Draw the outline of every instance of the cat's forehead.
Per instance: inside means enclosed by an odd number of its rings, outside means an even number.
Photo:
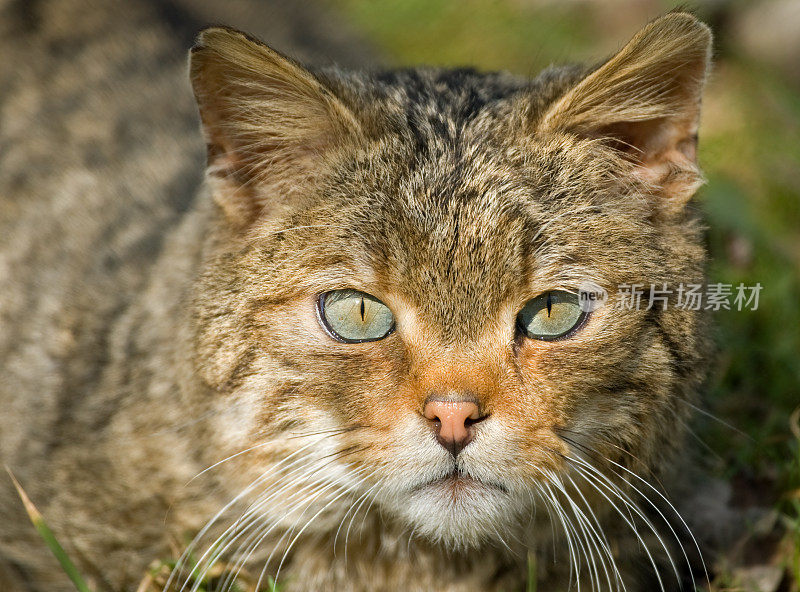
[[[412,303],[422,318],[448,338],[477,336],[496,318],[499,311],[530,292],[533,277],[542,274],[544,265],[550,268],[547,288],[564,285],[560,272],[568,273],[580,250],[578,242],[567,238],[580,235],[580,228],[589,218],[570,215],[584,207],[582,195],[556,203],[553,197],[554,186],[533,169],[507,162],[503,155],[489,147],[455,143],[424,155],[405,153],[398,147],[376,148],[358,183],[342,184],[342,203],[348,203],[337,216],[350,230],[358,261],[365,261],[383,291],[402,294],[404,301]]]
[[[453,338],[477,334],[506,306],[535,291],[577,285],[575,278],[595,268],[593,253],[617,249],[635,227],[626,220],[636,213],[615,195],[603,194],[605,172],[581,146],[569,145],[552,138],[525,138],[522,143],[510,138],[515,132],[511,112],[523,83],[508,75],[480,75],[470,71],[445,72],[418,70],[387,75],[382,116],[390,131],[379,136],[337,175],[329,189],[335,194],[336,218],[353,231],[351,237],[359,258],[387,292],[401,293],[405,301],[413,303],[425,320]],[[613,235],[593,240],[599,227],[617,226]]]

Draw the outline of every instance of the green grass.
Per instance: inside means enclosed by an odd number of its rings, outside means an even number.
[[[539,12],[522,2],[486,2],[467,0],[457,2],[446,0],[342,0],[331,3],[342,12],[381,49],[392,64],[421,64],[447,66],[476,65],[484,69],[507,69],[530,74],[543,63],[589,57],[594,44],[590,38],[590,23],[572,10],[553,3],[548,19],[538,19]],[[534,38],[539,40],[532,54],[532,42]]]
[[[536,558],[535,554],[529,552],[527,559],[528,570],[526,592],[537,592],[538,585],[537,584],[537,565]]]
[[[194,554],[188,553],[170,589],[179,589],[183,582],[187,582],[190,589],[195,585],[198,592],[214,592],[220,589],[220,585],[226,580],[233,567],[220,558],[220,552],[212,548],[210,557],[201,566]],[[172,574],[178,567],[178,561],[174,559],[153,561],[146,577],[149,581],[149,587],[144,588],[145,592],[161,592]],[[226,592],[280,592],[281,587],[271,576],[267,577],[266,587],[262,586],[256,590],[257,579],[243,569],[237,572],[237,577],[232,580],[225,589]],[[211,563],[211,567],[206,573],[202,571],[203,566]],[[186,543],[186,547],[191,540],[190,536]]]
[[[94,592],[83,576],[78,570],[38,510],[11,471],[6,467],[8,474],[17,490],[21,501],[34,527],[39,534],[44,544],[56,558],[63,571],[72,582],[78,592]],[[191,589],[195,585],[198,592],[212,592],[218,589],[218,585],[228,574],[226,563],[213,561],[214,567],[206,573],[200,573],[200,566],[193,554],[189,553],[180,574],[189,573],[178,578],[181,584],[186,581]],[[178,564],[176,559],[153,561],[136,592],[161,592]],[[256,591],[254,583],[243,582],[236,579],[226,588],[226,592],[280,592],[281,587],[271,576],[267,577],[267,586]],[[250,578],[244,574],[247,579],[254,582],[255,578]]]
[[[45,544],[56,558],[65,573],[75,586],[78,592],[92,592],[85,580],[62,547],[38,510],[29,498],[27,494],[8,467],[5,468],[7,472],[17,490],[18,494],[33,525],[39,534]]]

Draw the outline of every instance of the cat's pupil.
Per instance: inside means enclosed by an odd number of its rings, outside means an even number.
[[[547,308],[547,312],[549,318],[551,316],[552,304],[552,297],[551,293],[548,293],[547,296],[547,304],[546,302]]]
[[[365,319],[365,303],[363,297],[360,300],[360,313],[362,321],[362,323]]]

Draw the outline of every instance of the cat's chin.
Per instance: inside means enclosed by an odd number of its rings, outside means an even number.
[[[480,481],[464,475],[452,475],[415,486],[404,496],[403,502],[396,505],[403,520],[409,523],[416,534],[453,549],[465,549],[477,547],[496,539],[515,524],[521,509],[502,484]]]

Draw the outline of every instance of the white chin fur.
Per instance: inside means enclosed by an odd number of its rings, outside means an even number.
[[[498,541],[518,521],[519,507],[509,495],[493,487],[472,481],[455,484],[451,482],[436,482],[415,490],[398,495],[390,506],[394,512],[409,525],[414,533],[454,549],[474,548],[488,541]]]

